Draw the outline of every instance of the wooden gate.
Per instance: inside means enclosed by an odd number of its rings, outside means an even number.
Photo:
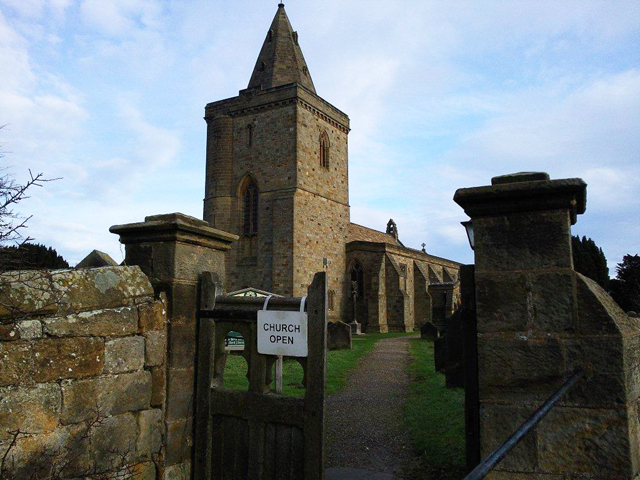
[[[279,479],[324,480],[325,381],[326,373],[327,289],[325,273],[317,273],[309,287],[306,308],[308,315],[308,358],[296,358],[302,366],[306,391],[304,398],[291,398],[271,393],[273,378],[273,367],[277,357],[259,354],[257,348],[257,312],[263,308],[266,299],[245,297],[226,297],[221,294],[216,274],[203,274],[201,283],[196,415],[196,439],[195,478],[199,480],[236,479],[264,480]],[[228,390],[224,388],[224,372],[227,354],[224,345],[225,336],[231,331],[240,332],[245,339],[245,348],[242,353],[248,364],[249,391]],[[296,311],[300,309],[301,298],[272,297],[267,309]]]

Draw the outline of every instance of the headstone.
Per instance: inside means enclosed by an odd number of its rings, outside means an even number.
[[[330,322],[328,325],[327,334],[327,346],[328,350],[332,350],[351,349],[352,345],[352,330],[350,325],[340,321],[334,323]]]
[[[431,322],[426,322],[420,329],[421,334],[421,338],[429,340],[434,341],[439,337],[439,332],[437,327]]]
[[[353,321],[350,323],[351,331],[352,335],[360,335],[362,334],[361,330],[361,326],[359,322],[355,321]]]
[[[111,258],[108,254],[97,250],[93,250],[92,252],[88,254],[85,258],[76,265],[76,268],[92,268],[110,266],[118,266],[117,262]]]

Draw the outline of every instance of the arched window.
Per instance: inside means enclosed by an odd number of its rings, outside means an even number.
[[[258,188],[256,184],[253,180],[250,180],[246,187],[243,197],[243,233],[246,237],[258,234]]]
[[[320,164],[323,168],[328,169],[330,165],[329,161],[330,155],[330,145],[329,138],[326,132],[322,132],[320,136]]]
[[[253,125],[249,124],[245,127],[246,139],[248,148],[249,147],[251,147],[253,142]]]

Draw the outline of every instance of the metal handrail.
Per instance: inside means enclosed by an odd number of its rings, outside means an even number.
[[[466,480],[478,480],[482,479],[495,468],[500,461],[519,443],[522,438],[540,422],[549,412],[566,392],[575,385],[582,376],[584,372],[581,368],[573,374],[531,417],[527,420],[498,448],[463,479]]]

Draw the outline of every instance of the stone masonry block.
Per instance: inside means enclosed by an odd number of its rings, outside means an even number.
[[[1,292],[3,306],[0,309],[0,317],[8,317],[18,312],[40,314],[46,313],[69,314],[77,312],[105,308],[114,308],[133,303],[138,299],[152,297],[153,291],[147,277],[136,267],[123,267],[119,266],[76,270],[65,270],[49,272],[36,271],[32,272],[9,272],[2,274],[3,280],[9,286]]]
[[[554,268],[572,268],[570,217],[568,211],[556,210],[554,211],[517,213],[494,217],[477,217],[474,221],[476,272],[491,271],[503,271]]]
[[[572,332],[576,330],[577,318],[577,305],[575,299],[575,276],[571,270],[566,271],[548,272],[540,271],[532,272],[529,279],[532,295],[531,301],[533,312],[533,320],[530,326],[534,332]]]
[[[145,410],[138,413],[138,434],[136,446],[137,453],[143,458],[150,458],[152,454],[158,453],[163,443],[163,413],[161,409],[154,409],[152,410]]]
[[[118,465],[123,466],[138,460],[140,456],[136,449],[136,442],[138,426],[134,415],[130,413],[114,416],[102,419],[93,429],[91,436],[92,456],[98,472],[105,472],[113,469],[114,465]]]
[[[175,265],[174,278],[187,281],[196,281],[201,273],[207,271],[218,272],[224,279],[225,263],[225,252],[221,250],[216,250],[201,246],[185,244],[179,244],[175,251]]]
[[[99,338],[93,338],[79,337],[81,338],[45,339],[35,341],[32,349],[34,357],[34,370],[30,373],[36,382],[42,382],[70,378],[79,378],[98,375],[103,372],[104,356],[104,341]]]
[[[476,298],[479,322],[478,323],[478,332],[482,333],[489,332],[512,331],[510,332],[526,331],[530,314],[528,307],[528,300],[530,289],[526,276],[522,273],[490,274],[476,273]]]
[[[160,301],[153,301],[155,302],[143,304],[138,307],[139,311],[139,331],[143,333],[152,330],[162,330],[165,328],[166,320],[166,307],[164,302]]]
[[[110,340],[105,343],[105,371],[111,373],[118,373],[138,370],[142,368],[144,364],[145,346],[143,337],[135,336]]]
[[[165,362],[165,358],[167,349],[167,335],[165,331],[150,331],[144,334],[145,342],[145,366],[156,366],[161,365]]]
[[[533,408],[488,404],[482,404],[480,415],[481,422],[480,431],[482,439],[482,445],[481,458],[485,458],[497,448],[527,420],[533,412]],[[509,470],[523,472],[535,471],[537,464],[537,447],[535,428],[503,459],[498,468],[502,470]]]
[[[546,400],[562,383],[565,379],[565,363],[564,354],[561,342],[553,338],[542,338],[528,337],[524,335],[515,335],[509,338],[485,335],[478,340],[479,383],[481,399],[497,399],[517,401],[522,400],[529,402],[537,400]]]
[[[591,335],[598,334],[616,334],[623,330],[628,330],[632,332],[637,330],[633,325],[629,325],[629,319],[615,302],[597,283],[590,279],[576,273],[577,287],[578,313],[578,329],[581,334]]]
[[[0,387],[0,441],[5,437],[6,432],[19,430],[31,433],[47,433],[53,431],[57,425],[61,407],[61,393],[60,386],[54,382],[47,384],[37,384],[32,386],[8,387]]]
[[[136,480],[156,480],[157,478],[156,465],[150,461],[136,464],[128,468],[131,472],[132,478]]]
[[[61,317],[50,318],[44,321],[44,330],[48,335],[56,337],[95,336],[125,336],[134,334],[137,330],[137,311],[136,307],[121,307],[121,308],[97,310]]]
[[[175,420],[192,416],[194,412],[195,380],[194,369],[175,369],[169,368],[167,378],[167,420]]]
[[[34,364],[31,345],[29,342],[18,341],[16,342],[8,342],[0,343],[0,386],[12,385],[27,382],[33,381],[32,375]]]
[[[77,478],[92,473],[94,465],[90,448],[90,443],[86,439],[91,429],[85,423],[66,427],[58,428],[49,433],[24,436],[20,437],[8,455],[5,464],[11,466],[8,472],[3,472],[13,480],[29,480],[35,478],[50,478],[51,467],[64,468],[64,474],[69,477]]]
[[[629,439],[627,427],[626,409],[624,406],[617,410],[566,408],[554,408],[537,427],[538,437],[539,466],[542,471],[553,473],[587,474],[598,477],[607,471],[607,478],[629,478],[632,469],[629,448]]]
[[[162,407],[164,406],[166,391],[166,366],[162,366],[150,368],[152,380],[151,402],[151,406],[156,407]]]
[[[17,324],[12,322],[13,323],[0,324],[0,341],[3,342],[11,341],[15,341],[20,339],[20,331]]]
[[[165,462],[167,467],[190,460],[192,456],[193,440],[193,435],[194,431],[192,418],[189,418],[166,422],[166,439]]]
[[[169,301],[169,315],[171,324],[186,323],[194,323],[196,314],[197,305],[197,282],[192,283],[176,283],[172,285],[168,293]]]
[[[186,461],[168,466],[165,469],[164,475],[162,480],[189,480],[192,478],[191,473],[191,462],[188,460]]]
[[[20,332],[20,338],[24,340],[30,340],[37,339],[42,337],[43,330],[41,322],[37,320],[27,320],[19,322],[17,326]]]
[[[593,407],[616,407],[628,400],[629,393],[637,388],[628,389],[627,378],[633,382],[635,375],[629,375],[624,360],[624,343],[622,338],[613,336],[592,336],[577,336],[563,340],[565,346],[567,362],[567,376],[581,367],[585,370],[585,376],[570,390],[562,401],[567,404]]]
[[[146,409],[150,407],[152,382],[150,371],[140,371],[132,373],[113,376],[106,376],[93,379],[69,381],[62,382],[62,406],[61,423],[66,424],[76,423],[100,416],[107,416]]]
[[[172,322],[169,326],[169,366],[172,368],[188,368],[194,366],[196,362],[196,329],[195,322],[184,324],[180,323],[176,324]]]

